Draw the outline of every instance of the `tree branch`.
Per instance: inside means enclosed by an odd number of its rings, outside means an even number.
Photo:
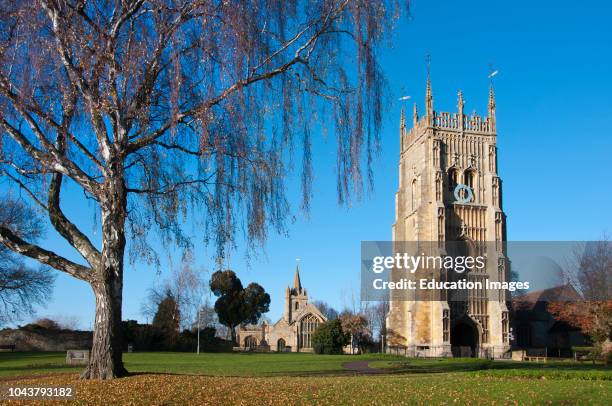
[[[50,222],[60,235],[66,239],[82,256],[90,264],[92,268],[97,268],[100,264],[101,254],[93,245],[86,235],[81,232],[64,214],[60,207],[60,195],[62,179],[62,175],[58,173],[54,173],[49,187],[48,196],[48,210]]]
[[[68,159],[64,159],[60,160],[55,154],[55,156],[37,148],[30,142],[24,134],[13,126],[0,116],[0,125],[5,128],[10,137],[14,140],[33,158],[52,171],[61,173],[67,175],[78,183],[91,194],[98,197],[99,184]]]
[[[279,52],[287,47],[282,47],[251,72],[249,76],[236,82],[224,90],[216,96],[209,99],[196,107],[175,115],[157,130],[141,137],[132,142],[128,145],[127,152],[129,154],[134,152],[156,140],[163,135],[170,129],[179,124],[184,122],[186,118],[190,117],[199,112],[207,111],[240,89],[263,80],[270,79],[287,71],[292,67],[299,63],[307,65],[308,58],[313,50],[318,38],[340,14],[348,4],[348,0],[345,0],[343,3],[308,26],[308,28],[314,26],[318,23],[322,23],[320,28],[316,30],[308,40],[296,50],[293,58],[274,69],[255,75],[255,71],[261,67],[265,61],[267,61]],[[304,29],[288,42],[293,42],[300,38],[307,29]],[[304,58],[301,54],[306,50],[308,55]]]
[[[0,242],[13,251],[36,260],[42,263],[69,274],[76,278],[90,282],[91,280],[91,269],[71,261],[51,251],[46,250],[36,245],[27,242],[23,240],[6,227],[0,225]]]

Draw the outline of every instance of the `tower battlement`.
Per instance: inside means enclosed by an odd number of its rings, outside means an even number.
[[[489,91],[488,116],[477,115],[475,111],[471,114],[464,114],[464,102],[462,92],[458,92],[457,112],[438,112],[433,109],[433,96],[431,90],[431,85],[429,77],[427,81],[426,100],[426,113],[423,117],[419,117],[416,103],[414,104],[413,113],[412,127],[408,130],[405,117],[405,111],[402,107],[400,122],[400,131],[401,149],[402,151],[421,135],[426,133],[426,129],[449,131],[459,133],[465,133],[496,136],[495,99],[493,87],[491,86]]]

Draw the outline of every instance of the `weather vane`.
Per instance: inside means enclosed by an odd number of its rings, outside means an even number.
[[[489,65],[489,75],[487,76],[490,80],[492,86],[493,80],[493,79],[499,72],[498,70],[494,69],[493,65],[491,62]]]

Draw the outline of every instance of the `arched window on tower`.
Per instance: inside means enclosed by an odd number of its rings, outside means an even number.
[[[295,310],[298,310],[299,306],[299,302],[295,302]]]
[[[412,211],[416,210],[417,206],[417,199],[418,195],[417,186],[417,180],[413,179],[411,186],[411,209]]]
[[[450,168],[448,171],[448,179],[449,191],[453,191],[457,185],[458,181],[458,171],[454,168]]]
[[[466,185],[473,189],[474,188],[475,176],[474,171],[470,170],[466,170],[464,173],[464,181]]]
[[[473,203],[476,199],[476,190],[475,192],[476,175],[475,171],[470,169],[467,169],[464,173],[464,184],[469,187],[472,191],[473,199],[472,197],[472,201]]]

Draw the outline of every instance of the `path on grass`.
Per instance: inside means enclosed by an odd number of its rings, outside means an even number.
[[[372,362],[377,360],[359,360],[355,361],[348,362],[343,364],[343,368],[349,371],[352,371],[359,374],[376,374],[386,373],[390,372],[383,369],[371,368],[368,364]]]

